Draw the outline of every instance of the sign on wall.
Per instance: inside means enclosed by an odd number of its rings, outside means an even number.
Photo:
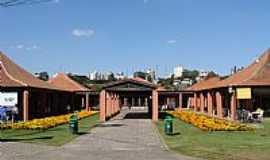
[[[16,92],[0,92],[0,106],[16,106],[14,105],[18,104],[18,93]]]
[[[237,99],[251,99],[252,97],[251,88],[237,88]]]

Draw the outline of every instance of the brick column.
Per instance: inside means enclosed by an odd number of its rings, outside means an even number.
[[[183,99],[183,94],[181,93],[179,93],[179,110],[182,110],[183,105],[183,101],[182,103]]]
[[[199,93],[197,96],[197,106],[196,111],[200,111],[201,105],[201,98]]]
[[[120,97],[121,96],[117,95],[117,103],[116,112],[119,112],[120,110]]]
[[[193,98],[195,97],[188,97],[187,103],[187,107],[189,110],[191,106],[192,107],[194,102]]]
[[[91,109],[89,103],[89,94],[87,92],[86,97],[86,111],[90,111]]]
[[[213,98],[210,91],[207,93],[207,101],[208,115],[211,116],[212,116],[213,110]]]
[[[100,117],[100,122],[105,122],[106,120],[106,91],[104,90],[102,90],[100,94],[99,106],[100,110],[100,116],[99,119]]]
[[[114,101],[114,95],[112,92],[110,95],[110,104],[109,108],[110,112],[110,117],[113,113]]]
[[[114,113],[118,112],[117,111],[118,106],[119,104],[118,105],[119,100],[118,102],[118,97],[116,93],[115,95],[115,100]]]
[[[166,100],[166,104],[169,105],[170,103],[170,97],[167,97]]]
[[[236,94],[234,91],[231,97],[231,103],[230,101],[231,109],[231,118],[234,122],[235,121],[237,120],[237,116],[236,111],[237,113],[236,109],[237,111],[237,101]]]
[[[194,111],[196,111],[197,105],[197,95],[198,94],[194,93],[193,103],[194,107]]]
[[[106,106],[105,104],[106,112],[106,118],[109,117],[110,113],[111,100],[110,99],[110,93],[106,92],[105,98],[106,100]]]
[[[222,111],[223,113],[222,109],[223,111],[222,100],[222,96],[220,92],[221,91],[217,91],[216,93],[216,97],[217,109],[217,115],[219,118],[223,118],[223,114]]]
[[[204,106],[205,104],[203,92],[201,92],[200,95],[200,112],[204,112]]]
[[[112,111],[113,101],[112,93],[108,93],[107,97],[108,95],[108,102],[107,109],[108,107],[108,112],[107,116],[110,117],[112,115]]]
[[[85,106],[85,98],[83,97],[81,97],[81,107],[84,108]]]
[[[117,94],[115,94],[115,100],[114,113],[118,112],[117,111],[117,110],[119,103]]]
[[[158,92],[155,90],[153,90],[152,93],[152,120],[154,121],[158,121]]]
[[[28,90],[24,90],[23,93],[23,118],[24,122],[29,120],[29,91]]]
[[[116,94],[115,93],[111,96],[113,97],[113,101],[112,110],[112,114],[115,114],[116,102]]]

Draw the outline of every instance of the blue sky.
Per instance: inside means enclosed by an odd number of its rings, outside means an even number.
[[[270,46],[270,21],[269,0],[252,1],[242,0],[225,0],[221,1],[213,0],[59,0],[48,3],[31,6],[21,6],[6,8],[0,8],[0,50],[2,51],[16,62],[31,72],[46,71],[53,73],[61,71],[80,73],[87,73],[94,70],[105,71],[116,71],[130,72],[148,67],[157,68],[160,75],[170,72],[176,64],[181,64],[187,68],[213,70],[222,74],[228,73],[233,65],[246,66]]]

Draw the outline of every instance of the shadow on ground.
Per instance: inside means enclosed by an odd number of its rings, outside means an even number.
[[[159,119],[164,120],[166,116],[170,116],[171,115],[165,112],[159,112]],[[172,118],[173,118],[173,117],[172,116]]]
[[[119,127],[124,126],[124,124],[112,123],[108,123],[106,124],[99,124],[98,127]]]
[[[127,113],[124,118],[125,119],[151,119],[151,115],[149,113],[145,112],[130,112],[132,113]]]
[[[51,139],[54,137],[52,136],[41,136],[43,137],[39,137],[25,138],[6,138],[0,139],[0,142],[17,142],[21,141],[34,140],[39,140],[37,139],[42,140],[43,139],[44,140]]]

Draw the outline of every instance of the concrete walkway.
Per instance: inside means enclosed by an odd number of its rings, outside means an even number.
[[[52,147],[21,143],[2,143],[0,147],[0,159],[7,160],[57,160],[128,160],[179,160],[191,159],[186,157],[167,151],[161,142],[156,130],[150,119],[122,119],[128,113],[124,110],[121,114],[112,120],[92,130],[91,133],[79,137],[73,141],[61,147]]]

